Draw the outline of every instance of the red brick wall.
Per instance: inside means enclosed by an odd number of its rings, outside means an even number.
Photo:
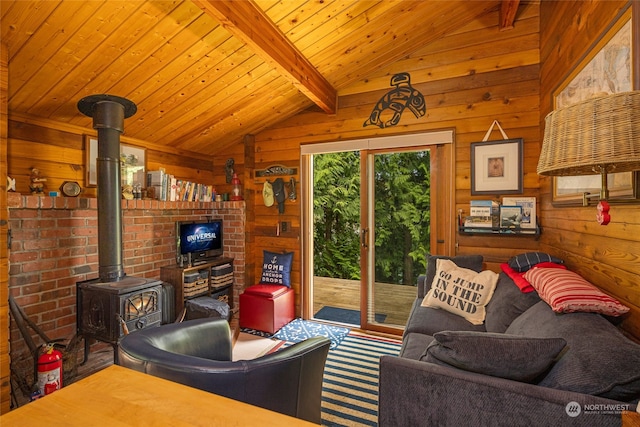
[[[72,339],[76,330],[76,282],[98,277],[97,198],[74,198],[23,196],[17,193],[9,193],[9,225],[12,235],[9,259],[9,291],[31,320],[43,330],[49,338]],[[160,267],[175,262],[175,221],[205,219],[209,216],[224,219],[224,256],[234,257],[234,306],[238,307],[238,295],[244,289],[245,237],[244,202],[163,202],[152,200],[122,201],[123,217],[123,262],[126,275],[160,279]],[[14,321],[11,321],[10,339],[12,359],[23,357],[27,348]],[[37,344],[42,342],[34,335]]]

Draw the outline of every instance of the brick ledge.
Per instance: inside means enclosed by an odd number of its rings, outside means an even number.
[[[7,204],[9,209],[97,209],[97,198],[71,197],[60,196],[60,197],[25,195],[10,191],[7,195]],[[150,199],[140,200],[126,200],[122,199],[122,209],[245,209],[245,201],[207,202],[165,201],[152,200]]]

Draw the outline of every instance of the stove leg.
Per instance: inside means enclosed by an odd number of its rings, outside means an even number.
[[[84,340],[84,351],[83,360],[81,364],[81,366],[85,365],[88,360],[89,356],[90,346],[89,341],[86,336],[81,335],[80,337]]]
[[[118,344],[116,343],[112,345],[114,353],[113,357],[114,359],[114,364],[117,365],[119,364],[118,351]]]

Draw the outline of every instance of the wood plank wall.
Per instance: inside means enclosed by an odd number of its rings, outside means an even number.
[[[565,260],[568,266],[623,302],[632,309],[631,315],[621,325],[636,337],[640,337],[640,210],[637,205],[613,205],[611,210],[612,218],[610,225],[602,226],[595,221],[596,207],[556,207],[552,206],[551,181],[545,177],[541,182],[541,213],[544,223],[544,232],[541,238],[541,248]],[[579,2],[545,2],[541,6],[541,130],[544,116],[552,110],[552,93],[580,61],[590,47],[629,3],[625,1]],[[636,45],[634,49],[634,57],[638,54],[640,48]],[[640,5],[633,2],[634,9]]]
[[[63,181],[76,181],[83,187],[82,197],[96,197],[96,187],[86,187],[85,176],[85,166],[86,156],[84,135],[97,135],[97,131],[62,124],[46,120],[35,120],[9,114],[8,143],[9,175],[16,179],[16,191],[25,194],[29,194],[30,170],[35,167],[40,169],[42,177],[47,178],[45,191],[58,191]],[[121,142],[145,148],[147,170],[157,170],[162,167],[169,173],[179,178],[203,184],[214,184],[214,169],[212,159],[207,159],[196,153],[180,150],[126,137],[126,120],[124,121],[125,133],[121,138]]]
[[[253,219],[248,222],[252,241],[248,244],[247,269],[251,258],[257,261],[249,274],[259,278],[263,249],[294,251],[292,279],[299,304],[301,275],[300,239],[301,211],[299,193],[297,202],[287,201],[284,214],[279,215],[276,207],[264,207],[261,194],[264,178],[256,178],[254,172],[276,164],[298,169],[295,179],[299,180],[300,145],[304,144],[421,132],[454,127],[456,134],[455,151],[456,161],[455,206],[468,213],[470,197],[470,142],[480,141],[495,118],[511,138],[523,137],[525,142],[524,195],[538,196],[539,181],[535,170],[540,143],[539,90],[539,15],[537,6],[524,5],[514,29],[501,32],[498,27],[498,12],[462,26],[458,31],[422,49],[382,71],[340,92],[338,114],[328,116],[314,107],[256,135],[253,155],[254,171],[250,171],[245,191],[254,204]],[[410,72],[413,86],[425,96],[427,115],[418,119],[406,111],[397,126],[381,130],[374,126],[362,127],[377,100],[389,90],[389,78],[397,72]],[[539,242],[533,238],[499,238],[458,236],[459,254],[482,253],[486,258],[488,267],[497,270],[499,263],[520,252],[538,249]],[[292,230],[276,236],[276,224],[281,221],[291,222]],[[496,131],[490,139],[503,139]]]
[[[7,139],[8,117],[8,50],[5,44],[0,42],[0,180],[0,300],[0,414],[8,412],[10,407],[9,330],[8,287],[9,272],[8,267],[8,244],[7,240],[8,222],[7,195],[7,182],[5,177],[7,173]]]

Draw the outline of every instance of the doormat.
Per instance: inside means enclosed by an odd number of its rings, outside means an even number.
[[[355,325],[360,325],[360,311],[356,310],[325,306],[318,311],[314,316],[314,318],[324,320]],[[377,323],[383,323],[386,318],[386,314],[376,313],[374,317]]]
[[[303,341],[311,337],[324,336],[331,340],[331,349],[336,348],[349,332],[349,328],[323,324],[311,321],[303,320],[298,317],[283,327],[273,335],[275,338],[292,343]]]

